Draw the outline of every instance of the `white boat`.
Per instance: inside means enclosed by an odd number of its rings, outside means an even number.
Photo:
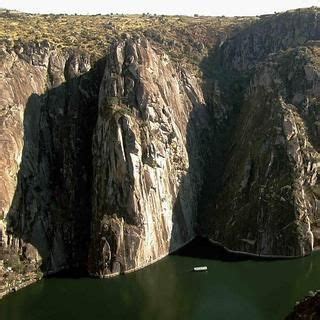
[[[199,267],[195,267],[194,266],[193,271],[197,272],[206,271],[208,270],[207,266],[197,266]]]

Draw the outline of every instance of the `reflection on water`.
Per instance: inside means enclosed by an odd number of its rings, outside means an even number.
[[[225,262],[214,260],[208,260],[191,257],[173,256],[166,258],[160,262],[138,272],[116,278],[103,280],[91,279],[50,279],[42,281],[5,298],[0,303],[0,319],[11,320],[35,320],[44,319],[48,320],[93,319],[137,319],[141,320],[158,319],[225,319],[229,320],[236,319],[254,320],[267,319],[281,319],[290,312],[296,300],[301,298],[311,290],[320,289],[320,252],[309,257],[301,259],[262,262],[258,261]],[[206,273],[194,273],[190,270],[196,265],[207,265],[210,270]]]

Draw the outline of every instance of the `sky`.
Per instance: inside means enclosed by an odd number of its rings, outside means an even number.
[[[257,15],[285,11],[290,9],[316,6],[320,6],[320,0],[316,1],[312,0],[226,0],[159,0],[116,0],[118,1],[106,0],[102,1],[96,0],[42,0],[38,1],[34,0],[0,0],[0,8],[15,9],[20,11],[36,13],[70,13],[87,14],[122,13],[126,14],[135,13],[169,14],[190,15],[194,14],[215,16],[220,15],[233,16],[238,15]]]

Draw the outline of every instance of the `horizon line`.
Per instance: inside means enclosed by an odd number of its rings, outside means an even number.
[[[71,12],[44,12],[24,11],[17,9],[8,8],[4,7],[0,7],[0,12],[7,11],[10,13],[15,13],[35,15],[55,15],[78,16],[127,16],[142,15],[154,17],[152,16],[170,16],[175,17],[173,16],[188,17],[231,17],[229,18],[236,17],[256,17],[268,15],[280,14],[292,11],[304,10],[309,9],[320,9],[320,6],[309,6],[307,7],[301,7],[279,11],[260,13],[249,15],[230,15],[226,14],[212,15],[207,15],[195,12],[194,14],[164,13],[156,12],[150,13],[152,12],[137,12],[133,13],[133,12],[128,13],[120,12]]]

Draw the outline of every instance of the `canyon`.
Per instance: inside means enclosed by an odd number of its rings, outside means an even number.
[[[191,43],[189,32],[171,43],[156,36],[151,32],[123,32],[97,57],[85,49],[74,47],[60,48],[46,40],[2,39],[0,50],[0,228],[0,296],[47,275],[65,272],[88,274],[98,277],[108,277],[133,271],[149,265],[180,248],[197,236],[203,236],[231,250],[266,257],[298,257],[307,255],[320,246],[319,200],[320,194],[318,175],[320,164],[319,144],[320,124],[319,97],[320,91],[320,9],[311,8],[246,19],[213,18],[219,22],[219,32],[215,32],[215,26],[206,31],[213,36],[183,47],[184,43]],[[185,56],[178,61],[175,54],[184,49]],[[193,27],[196,33],[202,20],[198,17]],[[194,63],[195,51],[199,60]]]

